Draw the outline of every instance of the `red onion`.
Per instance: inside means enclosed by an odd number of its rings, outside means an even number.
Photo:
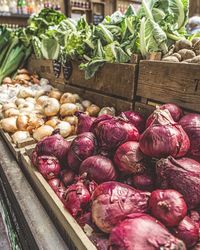
[[[36,167],[38,166],[38,155],[36,150],[34,149],[32,153],[30,158],[33,165]]]
[[[98,250],[106,250],[110,249],[107,247],[109,247],[109,243],[107,235],[100,233],[93,233],[89,238],[95,245],[96,246]]]
[[[171,157],[166,158],[168,159],[163,159],[157,162],[156,167],[156,174],[158,186],[163,189],[173,189],[179,192],[183,195],[184,199],[186,202],[189,209],[194,209],[200,205],[200,192],[197,190],[200,190],[200,163],[188,158],[184,158],[176,160]]]
[[[187,248],[191,248],[192,247],[198,242],[199,236],[199,229],[197,225],[189,218],[191,217],[186,216],[178,225],[177,227],[173,229],[173,233],[176,237],[180,239],[186,244]]]
[[[57,178],[52,179],[48,180],[48,183],[50,186],[54,191],[55,192],[57,192],[59,188],[63,188],[64,186],[63,182],[59,179]]]
[[[141,212],[147,212],[150,193],[137,190],[127,185],[118,182],[110,181],[111,182],[106,182],[99,185],[95,190],[92,196],[92,215],[93,221],[97,226],[101,230],[106,233],[108,233],[112,230],[114,226],[125,218],[127,214]]]
[[[171,234],[168,231],[165,227],[154,218],[146,214],[140,213],[134,213],[127,216],[125,220],[118,224],[112,231],[109,238],[109,243],[110,247],[109,250],[128,250],[126,249],[135,250],[157,250],[161,249],[170,250],[186,250],[184,243],[180,240],[176,238]]]
[[[66,188],[64,187],[60,187],[57,191],[56,193],[58,197],[62,202],[64,205],[65,203]]]
[[[61,167],[57,159],[53,156],[39,156],[38,159],[38,171],[42,174],[44,178],[48,180],[56,178],[59,174],[61,169]]]
[[[169,104],[165,104],[159,107],[156,108],[162,110],[166,110],[166,109],[170,112],[171,116],[175,122],[178,122],[181,118],[183,116],[183,112],[181,108],[176,105],[177,104],[167,103]],[[148,118],[146,122],[146,128],[150,126],[154,119],[154,113],[152,113]]]
[[[150,191],[154,190],[155,186],[155,178],[152,173],[148,173],[151,171],[145,171],[144,173],[138,174],[132,176],[132,183],[133,187],[134,187],[140,190],[146,191]]]
[[[115,180],[117,176],[117,174],[114,166],[111,160],[103,156],[99,155],[94,155],[96,156],[92,156],[84,160],[81,165],[79,170],[79,174],[87,173],[87,177],[91,180],[93,180],[98,183],[102,183],[108,181]]]
[[[131,142],[127,142],[121,145],[117,150],[114,157],[114,162],[121,172],[122,172],[126,174],[132,173],[135,174],[143,172],[145,168],[144,161],[145,156],[141,151],[139,147],[139,143],[137,142],[129,141]]]
[[[123,118],[124,117],[126,117],[129,121],[130,122],[137,128],[140,133],[142,133],[145,129],[145,120],[144,118],[140,113],[132,111],[124,111],[126,112],[122,112],[120,116]]]
[[[77,130],[77,134],[80,134],[85,132],[89,132],[90,130],[90,128],[92,124],[96,118],[94,117],[92,117],[82,112],[76,112],[75,114],[78,118]]]
[[[96,119],[93,123],[91,129],[91,130],[95,135],[97,138],[100,148],[103,152],[112,152],[117,149],[120,145],[128,141],[138,141],[139,139],[139,133],[135,126],[126,120],[122,118],[113,117],[109,115],[102,115]]]
[[[189,217],[191,218],[193,222],[195,222],[198,227],[200,227],[200,215],[198,211],[191,210],[190,213]]]
[[[184,200],[182,195],[176,191],[168,189],[169,190],[156,190],[151,193],[151,196],[149,202],[149,207],[153,216],[161,221],[164,225],[168,227],[172,227],[177,226],[182,219],[186,216],[187,212],[187,206]]]
[[[70,142],[66,141],[60,134],[54,134],[54,135],[46,137],[42,140],[38,142],[35,149],[38,155],[38,156],[45,155],[51,155],[56,157],[60,162],[61,163],[65,165],[66,163],[66,158],[68,150],[69,150]]]
[[[73,140],[69,149],[67,157],[68,166],[74,171],[78,171],[82,161],[91,156],[96,154],[97,144],[95,136],[91,132],[87,132],[79,135]]]
[[[65,200],[64,205],[65,203],[65,208],[69,211],[72,216],[76,218],[80,215],[84,213],[86,208],[88,205],[90,201],[90,194],[86,186],[84,185],[83,180],[80,180],[76,183],[71,185],[67,190],[65,196]]]
[[[74,181],[75,177],[75,173],[70,169],[64,169],[66,170],[62,170],[60,173],[61,179],[65,186],[67,186],[71,185]]]
[[[87,212],[85,213],[78,218],[77,219],[78,224],[79,224],[83,229],[86,224],[90,226],[91,227],[93,227],[94,226],[92,222],[91,212]]]
[[[167,110],[158,110],[154,112],[155,119],[151,125],[145,131],[141,136],[139,143],[141,151],[148,156],[158,158],[166,157],[171,155],[176,158],[182,157],[182,156],[186,155],[187,151],[188,151],[190,146],[190,142],[188,137],[181,126],[174,122],[171,116]]]
[[[195,157],[200,158],[200,114],[188,114],[181,118],[181,119],[179,122],[179,123],[183,128],[187,134],[190,140],[191,146],[189,152],[190,155]]]

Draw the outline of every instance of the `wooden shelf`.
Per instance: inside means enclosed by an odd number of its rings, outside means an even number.
[[[5,17],[11,18],[26,19],[27,19],[31,16],[29,15],[16,14],[8,13],[0,13],[0,17],[7,18]]]
[[[71,10],[74,11],[81,11],[86,12],[87,11],[91,11],[91,9],[87,9],[79,7],[71,7]]]

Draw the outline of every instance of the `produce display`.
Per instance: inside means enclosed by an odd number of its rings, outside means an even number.
[[[28,139],[33,137],[34,140],[39,141],[45,137],[51,135],[54,131],[58,130],[63,137],[67,137],[71,135],[76,135],[76,129],[78,133],[86,131],[89,131],[89,127],[90,121],[93,121],[98,114],[107,113],[115,113],[114,108],[105,107],[101,109],[96,105],[91,103],[89,100],[83,100],[79,95],[70,93],[64,93],[52,87],[47,79],[39,79],[38,75],[31,75],[26,69],[21,69],[13,79],[8,77],[4,78],[3,83],[4,83],[0,88],[1,91],[0,96],[2,103],[0,107],[1,119],[0,123],[3,130],[11,134],[12,139],[15,144],[18,144]]]
[[[76,220],[96,247],[101,250],[111,249],[130,250],[143,249],[147,250],[158,249],[195,249],[199,241],[200,217],[200,202],[199,187],[200,179],[199,144],[198,140],[200,119],[198,114],[185,114],[177,105],[169,103],[159,107],[145,120],[143,116],[133,111],[122,112],[119,116],[102,114],[96,118],[89,117],[86,113],[82,113],[78,118],[80,129],[77,137],[72,140],[68,141],[58,134],[54,134],[46,137],[38,143],[31,155],[31,161],[34,166],[43,176],[62,202],[64,207]]]
[[[145,59],[150,52],[161,52],[164,56],[169,50],[170,46],[181,39],[187,38],[192,39],[187,33],[186,26],[188,20],[189,0],[178,0],[180,1],[165,0],[164,4],[162,0],[155,1],[151,0],[143,0],[141,6],[137,12],[136,12],[131,4],[123,15],[119,10],[110,16],[106,16],[104,20],[96,26],[88,23],[84,17],[77,21],[66,17],[62,14],[52,9],[43,9],[38,15],[34,15],[30,17],[27,27],[14,32],[18,35],[19,42],[28,47],[28,51],[24,57],[22,53],[9,54],[10,59],[16,57],[19,62],[12,67],[7,71],[7,66],[2,65],[2,78],[0,78],[1,83],[4,75],[13,74],[19,65],[23,63],[32,49],[37,58],[51,59],[65,66],[69,60],[77,60],[81,63],[80,68],[84,70],[86,79],[91,78],[99,68],[106,62],[126,63],[130,61],[132,54],[136,53],[141,55]],[[4,30],[0,34],[0,45],[2,40],[4,46]],[[56,75],[59,75],[60,67],[55,66]],[[185,54],[182,50],[183,60]],[[5,33],[10,33],[6,29]]]

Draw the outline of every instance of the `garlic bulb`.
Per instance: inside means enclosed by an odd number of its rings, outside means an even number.
[[[25,131],[18,131],[16,132],[11,136],[14,143],[17,144],[29,138],[30,138],[30,136],[29,132]]]
[[[72,131],[71,125],[67,122],[63,121],[62,121],[58,123],[56,127],[56,129],[59,129],[59,133],[64,137],[66,137],[70,135]]]
[[[72,103],[64,103],[66,104],[62,104],[60,108],[60,115],[64,117],[65,116],[73,116],[78,109],[76,105]]]
[[[44,114],[47,116],[54,116],[58,114],[60,107],[59,101],[57,99],[53,98],[49,98],[46,102],[44,106]]]
[[[33,137],[36,141],[40,141],[41,140],[45,137],[48,136],[50,136],[54,130],[51,126],[47,125],[42,125],[42,126],[36,129],[33,133]]]

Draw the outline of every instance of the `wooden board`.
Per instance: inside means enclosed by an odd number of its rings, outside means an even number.
[[[113,107],[116,109],[116,113],[118,114],[123,111],[128,110],[132,110],[133,106],[133,103],[130,101],[125,100],[118,98],[106,95],[101,94],[93,91],[87,90],[86,89],[70,85],[65,85],[54,83],[52,83],[53,86],[61,90],[61,91],[65,91],[79,94],[82,98],[90,100],[92,102],[100,107]]]
[[[102,94],[110,95],[126,99],[127,100],[133,100],[135,95],[135,91],[137,79],[138,69],[138,65],[134,64],[121,64],[107,63],[101,68],[97,71],[94,77],[88,80],[85,80],[85,73],[79,69],[78,63],[73,63],[73,72],[71,77],[69,80],[69,84],[85,88],[89,90],[97,91]]]
[[[30,160],[28,156],[30,148],[26,153],[21,154],[21,162],[22,162],[21,166],[24,172],[31,183],[31,184],[42,203],[57,227],[63,238],[68,244],[70,250],[74,249],[83,250],[98,250],[89,239],[73,217],[67,211],[60,200],[46,181],[43,177],[31,164]]]
[[[139,73],[137,91],[137,96],[158,102],[164,103],[168,103],[170,102],[175,103],[181,107],[193,111],[200,112],[200,65],[196,64],[175,63],[171,63],[158,61],[140,61]]]
[[[138,72],[138,64],[115,64],[107,63],[100,69],[97,72],[93,78],[89,80],[85,80],[85,72],[79,69],[79,63],[73,61],[72,64],[73,71],[71,76],[67,82],[64,78],[63,69],[61,70],[61,74],[59,78],[56,78],[53,71],[53,66],[51,60],[41,60],[43,59],[38,60],[33,57],[31,57],[28,64],[28,71],[33,72],[39,73],[40,76],[48,79],[53,83],[71,85],[81,87],[101,94],[108,95],[125,99],[130,101],[134,100],[137,80]]]
[[[31,145],[32,145],[36,142],[35,141],[33,138],[29,138],[25,140],[24,140],[17,144],[17,145],[12,142],[12,139],[9,133],[5,132],[1,129],[0,130],[0,134],[1,134],[3,138],[6,142],[11,151],[17,160],[19,160],[20,154],[21,152],[22,154],[25,150],[25,147]]]

